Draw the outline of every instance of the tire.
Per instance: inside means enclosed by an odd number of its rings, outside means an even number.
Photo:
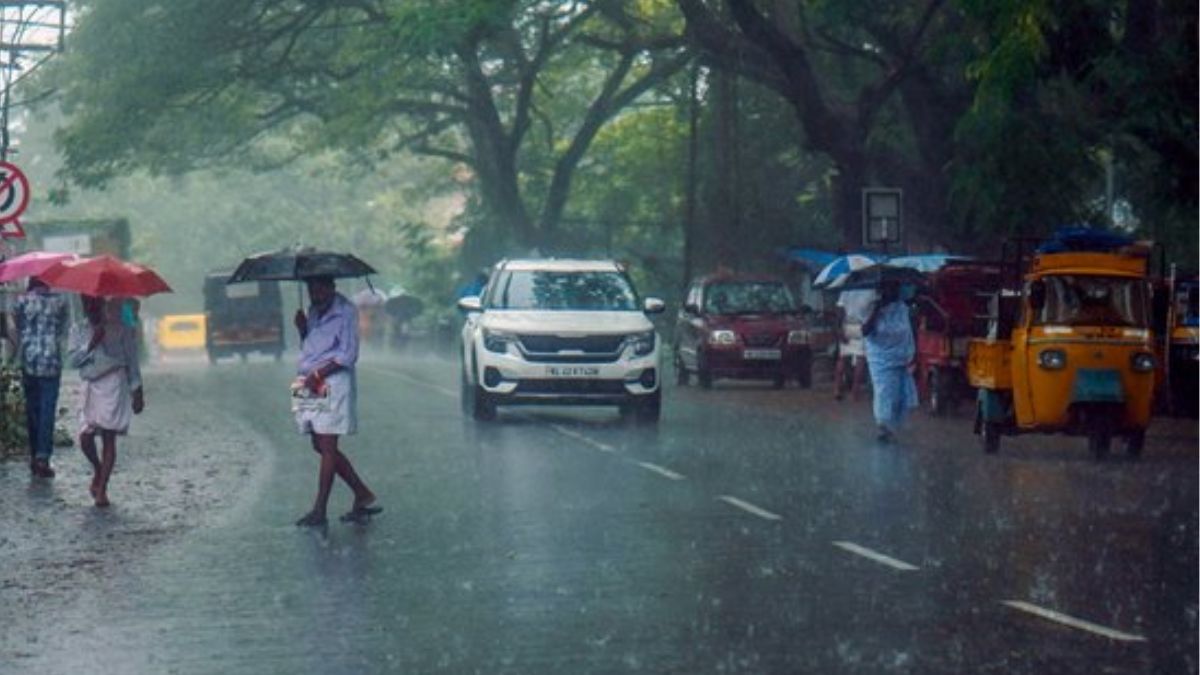
[[[774,389],[785,389],[787,379],[785,373],[781,371],[772,377],[772,385]]]
[[[657,424],[661,416],[661,407],[662,393],[660,388],[650,395],[642,397],[637,403],[634,409],[634,420],[639,424]]]
[[[947,399],[946,401],[947,388],[946,377],[941,368],[935,367],[930,370],[927,379],[927,388],[928,394],[927,407],[930,414],[937,417],[945,416],[946,412]]]
[[[812,385],[812,358],[811,353],[806,351],[802,354],[795,374],[798,385],[801,389],[810,389]]]
[[[1088,435],[1088,444],[1089,450],[1097,460],[1101,460],[1107,457],[1110,451],[1112,438],[1111,434],[1106,431],[1098,431]]]
[[[690,375],[683,362],[681,357],[677,354],[674,359],[674,366],[676,377],[676,384],[679,386],[685,386],[689,385]]]
[[[1125,448],[1128,455],[1133,458],[1139,458],[1144,448],[1145,438],[1145,430],[1140,430],[1127,435],[1125,443]]]
[[[486,422],[494,420],[496,416],[496,405],[494,399],[479,385],[470,383],[467,374],[465,363],[461,372],[460,388],[460,406],[464,414],[479,422]],[[471,361],[474,363],[474,356]]]
[[[999,452],[1001,435],[999,424],[992,422],[983,422],[981,432],[982,447],[985,454],[993,455]]]

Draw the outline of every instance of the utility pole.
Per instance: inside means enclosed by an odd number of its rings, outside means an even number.
[[[67,25],[67,0],[0,0],[0,80],[3,86],[0,96],[0,161],[7,161],[12,153],[11,116],[14,87],[55,54],[62,51]]]

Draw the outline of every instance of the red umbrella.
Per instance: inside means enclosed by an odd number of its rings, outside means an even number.
[[[48,268],[61,261],[77,259],[77,255],[73,253],[38,251],[32,251],[18,256],[0,263],[0,282],[6,282],[23,277],[38,276]]]
[[[147,267],[123,261],[108,255],[102,255],[91,258],[58,262],[40,274],[39,278],[51,287],[93,296],[122,297],[142,297],[172,290],[159,275]]]

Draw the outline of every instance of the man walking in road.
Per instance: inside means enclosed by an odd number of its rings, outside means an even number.
[[[30,277],[27,292],[16,301],[14,312],[20,344],[19,351],[22,363],[22,382],[25,399],[27,428],[30,451],[30,470],[34,477],[51,478],[55,475],[50,462],[53,449],[53,439],[62,368],[62,346],[68,327],[68,305],[65,296],[53,292],[36,277]]]
[[[356,309],[349,300],[337,292],[333,278],[317,277],[306,280],[311,304],[308,314],[298,309],[294,321],[302,342],[297,381],[294,386],[295,418],[300,431],[310,435],[313,449],[321,456],[316,497],[312,510],[297,521],[297,527],[325,526],[327,506],[335,475],[341,478],[354,492],[353,508],[342,518],[346,521],[359,521],[382,510],[374,504],[376,498],[357,474],[350,461],[339,448],[339,436],[356,433],[357,424],[355,367],[359,350]]]

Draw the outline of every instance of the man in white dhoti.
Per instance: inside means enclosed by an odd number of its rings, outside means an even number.
[[[307,316],[299,309],[294,317],[302,342],[295,395],[301,400],[294,407],[296,422],[301,433],[310,434],[312,447],[321,457],[318,479],[318,492],[312,509],[296,522],[298,526],[323,526],[327,523],[326,510],[335,475],[342,478],[354,493],[353,506],[342,520],[360,520],[382,510],[375,504],[376,498],[357,474],[350,461],[338,446],[340,436],[356,433],[357,424],[355,367],[358,356],[357,312],[353,304],[336,290],[334,280],[325,276],[306,280],[311,304]]]

